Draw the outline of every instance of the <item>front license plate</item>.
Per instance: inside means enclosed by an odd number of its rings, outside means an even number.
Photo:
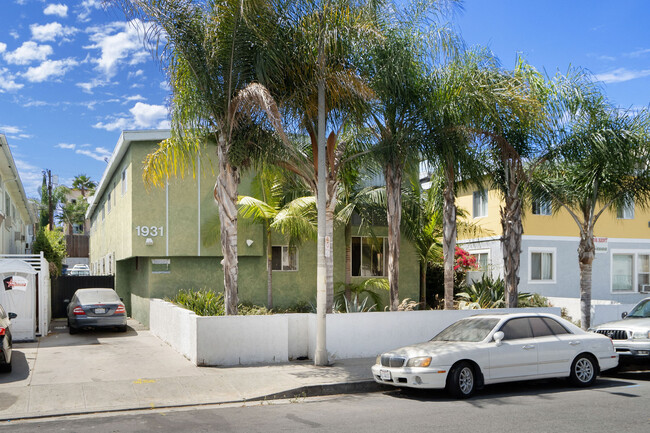
[[[383,380],[392,380],[391,373],[390,371],[386,370],[380,370],[380,378]]]
[[[94,314],[103,314],[107,311],[106,310],[105,308],[96,308],[94,312],[96,313]]]

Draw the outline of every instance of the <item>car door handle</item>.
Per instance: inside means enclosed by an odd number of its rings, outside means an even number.
[[[535,345],[526,345],[522,347],[524,350],[530,350],[535,348]]]
[[[572,341],[568,343],[573,346],[579,345],[582,343],[579,341]]]

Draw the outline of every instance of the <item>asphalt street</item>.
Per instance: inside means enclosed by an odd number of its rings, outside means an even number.
[[[565,381],[557,380],[527,382],[490,386],[480,391],[472,399],[461,401],[450,399],[443,391],[421,392],[405,392],[398,389],[375,393],[313,398],[296,398],[289,400],[171,410],[157,410],[98,415],[13,422],[0,424],[0,432],[160,432],[302,432],[309,431],[356,432],[463,432],[560,432],[564,433],[648,431],[650,427],[650,372],[636,372],[601,378],[594,387],[585,389],[571,388]]]

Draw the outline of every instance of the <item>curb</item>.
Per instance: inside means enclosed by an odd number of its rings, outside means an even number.
[[[0,423],[5,424],[17,421],[32,420],[96,414],[106,414],[128,412],[181,408],[212,406],[251,402],[286,399],[325,396],[329,395],[362,393],[383,391],[391,388],[378,383],[373,380],[366,380],[366,381],[313,385],[308,385],[280,392],[252,398],[226,401],[195,403],[189,403],[170,405],[162,405],[153,407],[149,406],[140,406],[128,408],[123,408],[73,411],[57,413],[26,415],[21,415],[14,417],[6,417],[0,418]]]

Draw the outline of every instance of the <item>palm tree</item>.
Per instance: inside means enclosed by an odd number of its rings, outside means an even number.
[[[650,200],[650,167],[648,163],[650,152],[650,114],[646,109],[636,112],[611,106],[603,96],[591,97],[566,105],[567,109],[558,117],[555,138],[559,144],[556,157],[547,161],[535,177],[534,192],[536,196],[553,202],[554,210],[565,209],[576,223],[580,234],[578,257],[580,272],[581,325],[584,330],[590,328],[591,288],[592,265],[595,257],[594,232],[596,224],[606,210],[612,208],[620,210],[631,204],[641,207],[647,206]]]
[[[214,197],[218,205],[221,228],[226,314],[236,314],[238,301],[237,290],[238,267],[237,250],[237,201],[241,167],[246,165],[259,132],[249,119],[249,113],[243,108],[244,102],[264,100],[258,87],[250,85],[255,77],[258,53],[251,28],[267,26],[272,5],[262,0],[226,0],[218,3],[187,0],[113,0],[123,7],[128,16],[140,18],[148,41],[154,48],[162,40],[167,43],[156,53],[168,73],[172,92],[171,108],[172,116],[172,137],[163,142],[158,149],[146,158],[144,179],[156,185],[164,185],[164,179],[194,170],[198,155],[217,158],[219,171],[214,189]],[[239,145],[248,146],[243,151]]]
[[[82,198],[86,198],[86,193],[93,193],[97,185],[97,183],[91,180],[87,175],[83,174],[78,174],[74,179],[72,183],[72,188],[80,191]]]
[[[267,309],[273,309],[272,272],[272,236],[274,229],[289,237],[291,246],[297,244],[306,239],[314,239],[316,235],[316,228],[314,224],[313,211],[315,204],[314,197],[299,197],[285,204],[285,193],[282,182],[282,173],[267,166],[262,168],[253,181],[252,192],[257,198],[250,196],[239,196],[238,204],[241,217],[264,225],[266,234],[267,258]]]
[[[425,42],[430,41],[432,34],[436,36],[436,47],[431,47],[435,57],[454,52],[458,49],[456,39],[445,26],[433,25],[431,20],[427,21],[431,14],[440,15],[449,2],[414,2],[401,11],[394,12],[396,20],[387,19],[383,26],[384,37],[375,41],[368,52],[362,52],[362,63],[370,84],[376,95],[369,118],[369,128],[373,136],[374,145],[373,153],[383,172],[386,185],[386,210],[388,229],[388,277],[390,288],[390,311],[397,311],[399,304],[399,255],[401,214],[402,180],[404,171],[416,167],[420,160],[423,143],[422,122],[417,108],[425,91],[426,49]]]

